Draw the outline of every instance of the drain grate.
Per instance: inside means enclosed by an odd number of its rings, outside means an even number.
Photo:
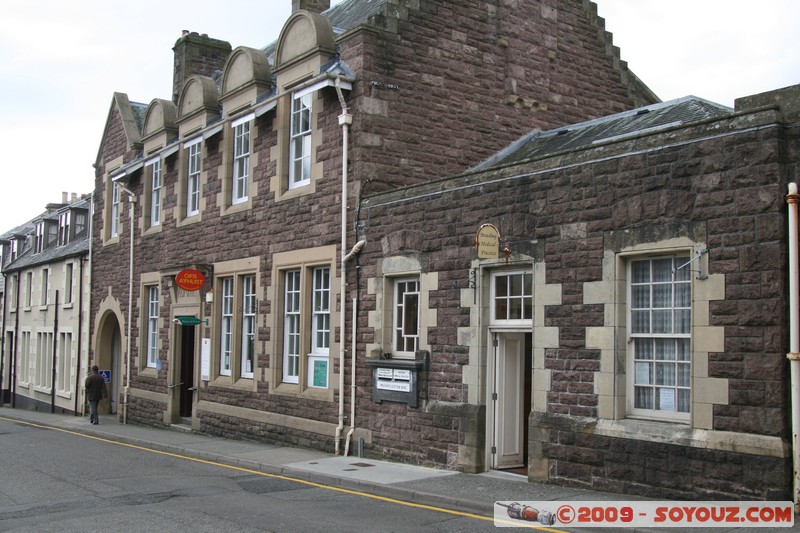
[[[362,463],[351,463],[351,466],[364,467],[371,467],[375,466],[374,464],[370,464],[361,462]]]

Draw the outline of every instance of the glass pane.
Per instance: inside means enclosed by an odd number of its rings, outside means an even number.
[[[643,286],[632,286],[632,306],[635,308],[650,308],[650,285],[645,285]]]
[[[665,360],[674,361],[676,358],[676,345],[674,339],[659,339],[655,339],[655,358],[658,360]]]
[[[677,360],[682,361],[690,361],[690,339],[686,338],[677,339]]]
[[[693,265],[686,265],[690,259],[687,257],[677,257],[674,261],[674,266],[677,270],[675,272],[675,281],[688,281],[690,278],[690,272]]]
[[[513,298],[509,300],[509,316],[508,318],[513,320],[522,318],[521,313],[521,300],[518,298]]]
[[[417,321],[418,315],[418,294],[414,293],[406,294],[404,298],[404,307],[403,334],[409,336],[416,336],[418,333],[418,325]]]
[[[653,364],[644,362],[636,362],[635,365],[635,384],[640,385],[648,385],[653,384]]]
[[[532,303],[532,297],[526,297],[523,301],[523,305],[524,319],[528,320],[533,318]]]
[[[690,382],[691,378],[690,371],[690,364],[677,364],[677,385],[681,387],[689,387],[691,386]]]
[[[665,311],[653,311],[652,316],[653,324],[652,329],[652,333],[672,333],[672,311],[669,310]]]
[[[516,296],[522,296],[522,275],[511,275],[510,278],[510,294]]]
[[[690,307],[691,303],[691,285],[687,283],[680,283],[675,285],[675,307]]]
[[[687,309],[683,310],[675,310],[675,333],[690,333],[691,323],[691,311]]]
[[[656,405],[654,409],[674,412],[676,408],[675,404],[676,400],[675,393],[675,389],[671,388],[660,388],[656,390]]]
[[[655,381],[657,385],[662,385],[675,386],[675,363],[655,363]]]
[[[495,318],[498,320],[504,320],[508,318],[506,304],[506,300],[499,299],[495,301]]]
[[[672,267],[673,269],[673,262],[671,258],[666,258],[664,259],[657,259],[652,261],[652,268],[653,282],[669,282],[673,280]]]
[[[631,311],[632,326],[631,328],[633,333],[650,333],[650,311]]]
[[[635,391],[634,394],[635,400],[634,404],[635,408],[644,409],[653,409],[653,394],[654,390],[650,387],[635,387]]]
[[[690,411],[690,402],[691,398],[690,394],[690,390],[679,389],[677,392],[678,394],[678,401],[677,408],[678,412],[689,413]]]
[[[495,279],[495,290],[496,296],[508,296],[508,289],[507,287],[508,281],[506,276],[497,276]]]
[[[634,340],[635,354],[635,358],[639,360],[652,360],[654,356],[653,353],[653,343],[651,339],[644,339],[638,338]]]
[[[650,268],[649,261],[634,261],[632,265],[632,283],[645,283],[650,281]]]
[[[672,307],[672,284],[658,284],[653,286],[653,303],[652,307],[657,308],[665,308]]]

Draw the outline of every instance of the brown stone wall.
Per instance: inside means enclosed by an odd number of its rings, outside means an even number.
[[[385,255],[381,240],[404,231],[425,235],[419,246],[429,272],[438,272],[440,283],[429,304],[437,310],[438,323],[429,329],[432,368],[424,379],[444,385],[426,390],[426,400],[465,401],[457,392],[463,381],[461,369],[467,362],[465,347],[460,345],[456,328],[470,326],[469,309],[462,308],[457,289],[466,287],[474,252],[474,235],[481,223],[494,223],[512,251],[511,260],[532,257],[546,265],[547,284],[561,284],[562,304],[545,306],[545,327],[559,327],[558,347],[545,349],[545,368],[552,371],[545,412],[531,418],[532,427],[550,435],[541,452],[549,464],[549,480],[559,483],[667,498],[786,498],[790,485],[790,465],[787,459],[593,435],[598,413],[596,375],[600,370],[600,350],[587,348],[586,327],[604,327],[604,305],[584,303],[584,283],[602,281],[604,252],[620,233],[645,244],[683,235],[708,244],[709,274],[725,275],[725,300],[710,302],[710,326],[724,327],[725,352],[709,354],[709,377],[729,380],[729,404],[714,406],[713,429],[789,439],[787,412],[787,350],[785,168],[780,155],[796,149],[797,139],[788,139],[770,111],[699,124],[663,135],[651,135],[473,175],[456,176],[448,181],[366,198],[360,214],[368,243],[359,259],[364,280],[377,276],[376,262]],[[451,418],[438,422],[451,432],[419,432],[423,446],[440,447],[440,438],[452,444],[471,438],[460,432],[468,421],[463,413],[453,413]],[[415,452],[393,425],[374,426],[375,443],[393,443],[398,455]],[[368,312],[375,310],[374,298],[361,299],[360,332],[365,343],[379,342],[369,327]],[[423,408],[402,408],[404,423],[414,428],[433,417]],[[365,394],[358,412],[379,411]]]
[[[384,190],[400,184],[419,183],[458,173],[478,163],[535,128],[544,130],[599,117],[656,101],[627,86],[628,72],[620,62],[593,4],[579,0],[542,2],[525,0],[511,4],[470,0],[447,2],[402,2],[406,7],[387,11],[380,34],[358,34],[358,42],[343,41],[340,56],[358,72],[359,80],[353,96],[354,124],[353,147],[361,179],[370,181],[369,192]]]

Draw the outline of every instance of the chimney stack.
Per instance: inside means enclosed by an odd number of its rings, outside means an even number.
[[[223,69],[228,56],[232,49],[229,42],[211,38],[206,34],[200,34],[183,29],[181,36],[176,42],[173,48],[174,56],[173,91],[173,102],[177,104],[180,93],[186,80],[193,75],[212,76],[214,72]]]
[[[308,11],[316,13],[320,13],[330,8],[330,0],[292,0],[292,13],[302,9]]]

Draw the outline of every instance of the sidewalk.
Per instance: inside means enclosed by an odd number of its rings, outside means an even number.
[[[88,418],[16,409],[5,406],[0,408],[0,417],[47,426],[184,456],[317,483],[427,505],[486,516],[494,516],[494,501],[601,501],[644,500],[630,496],[528,482],[527,477],[500,472],[469,474],[363,458],[335,456],[321,451],[233,440],[187,432],[119,423],[115,415],[100,416],[100,425],[90,425]],[[790,529],[781,528],[782,531],[800,530],[800,525]],[[713,529],[718,532],[731,529]]]

